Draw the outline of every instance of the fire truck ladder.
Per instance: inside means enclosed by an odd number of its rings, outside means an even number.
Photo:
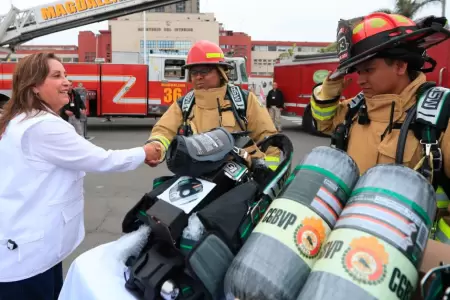
[[[66,1],[56,2],[24,10],[20,10],[13,5],[7,15],[0,15],[0,52],[5,52],[9,55],[14,51],[16,46],[38,37],[73,28],[103,21],[152,9],[168,5],[186,1],[187,0],[75,0],[70,0]]]

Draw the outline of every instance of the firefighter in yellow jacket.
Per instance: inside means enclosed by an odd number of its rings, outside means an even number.
[[[337,40],[340,64],[337,70],[326,78],[322,84],[315,87],[311,101],[312,114],[318,131],[331,135],[332,145],[346,151],[355,161],[362,173],[377,164],[394,163],[403,164],[418,171],[428,179],[437,190],[438,210],[438,228],[436,234],[437,239],[450,244],[450,224],[448,217],[440,218],[446,212],[449,205],[450,185],[450,134],[449,122],[450,108],[450,90],[426,81],[425,73],[434,70],[435,61],[426,55],[426,49],[449,38],[450,32],[445,29],[447,20],[443,18],[428,17],[416,22],[400,15],[379,13],[374,13],[352,22],[344,20],[339,21]],[[354,98],[339,102],[340,96],[348,81],[343,75],[358,72],[358,83],[363,91]],[[430,63],[432,68],[425,68],[426,63]]]
[[[167,111],[155,125],[148,140],[149,143],[158,143],[162,149],[162,155],[160,160],[146,163],[151,166],[155,166],[163,160],[170,143],[177,134],[186,135],[204,132],[219,127],[223,127],[231,132],[250,130],[250,136],[256,143],[267,137],[277,133],[276,129],[267,111],[254,94],[228,83],[227,71],[231,70],[232,66],[225,61],[224,54],[219,46],[208,41],[199,41],[188,51],[187,64],[183,67],[189,71],[189,79],[193,85],[193,90],[173,103]],[[279,150],[270,146],[264,154],[255,146],[247,150],[250,158],[262,158],[271,169],[275,169],[279,162]]]

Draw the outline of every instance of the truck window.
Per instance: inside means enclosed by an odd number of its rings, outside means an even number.
[[[165,60],[164,69],[164,78],[170,80],[181,80],[185,79],[186,73],[185,69],[182,72],[182,66],[185,65],[185,60],[179,59],[167,59]]]
[[[236,63],[235,61],[228,61],[228,63],[229,63],[234,67],[233,69],[229,71],[229,80],[232,81],[236,81],[238,80],[238,76],[237,72]]]
[[[243,83],[247,83],[248,81],[248,77],[247,75],[245,62],[244,62],[240,64],[240,70],[242,81]]]

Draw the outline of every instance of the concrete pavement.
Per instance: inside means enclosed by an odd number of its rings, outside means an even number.
[[[69,258],[64,261],[64,272],[66,273],[72,261],[80,254],[99,245],[112,241],[120,237],[122,220],[125,215],[145,193],[151,189],[152,182],[155,177],[171,174],[163,164],[155,168],[151,168],[144,164],[135,171],[124,173],[118,173],[88,174],[85,179],[85,216],[86,238],[77,250]],[[142,145],[147,138],[155,121],[151,119],[113,119],[113,122],[104,122],[100,119],[89,119],[88,135],[94,137],[91,142],[105,149],[124,149]],[[290,137],[294,145],[294,164],[298,163],[303,156],[316,146],[329,144],[329,139],[309,135],[301,131],[301,119],[283,119],[283,132]]]

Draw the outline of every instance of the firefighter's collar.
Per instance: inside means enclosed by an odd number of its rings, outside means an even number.
[[[226,102],[224,100],[226,93],[227,86],[225,85],[221,87],[205,90],[194,90],[195,99],[195,103],[198,107],[206,109],[217,109],[218,107],[217,99],[219,99],[220,105],[224,106]]]

